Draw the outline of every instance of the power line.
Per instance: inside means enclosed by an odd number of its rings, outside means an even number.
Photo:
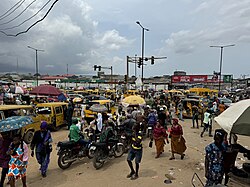
[[[0,18],[0,20],[2,20],[10,15],[18,9],[25,1],[26,0],[23,0],[15,9],[6,15],[4,17]]]
[[[14,26],[3,29],[2,30],[2,31],[9,30],[15,28],[16,28],[22,25],[33,18],[34,17],[46,7],[51,1],[51,0],[47,1],[42,7],[43,8],[41,8],[33,15],[25,20],[19,24]]]
[[[44,18],[42,18],[38,20],[30,26],[24,31],[22,31],[16,34],[8,34],[2,30],[0,30],[0,34],[1,33],[7,36],[11,36],[15,37],[22,34],[26,33],[34,26],[38,23],[44,20],[47,16],[54,6],[59,0],[55,0],[50,7],[46,13],[43,17]]]
[[[19,1],[8,10],[4,13],[5,14],[0,15],[0,18],[4,16],[10,11],[17,5],[23,0],[21,0]]]
[[[0,25],[4,25],[9,23],[15,20],[19,17],[32,5],[36,0],[34,0],[27,6],[26,6],[24,10],[20,12],[17,16],[10,20],[4,23],[1,23]]]

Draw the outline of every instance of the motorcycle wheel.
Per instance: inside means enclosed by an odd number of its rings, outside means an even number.
[[[128,144],[128,140],[124,140],[120,142],[123,143],[124,147],[124,153],[127,153],[130,147],[129,142]]]
[[[101,150],[97,150],[94,157],[93,161],[93,165],[96,170],[97,170],[103,167],[104,163],[105,162],[101,160],[102,158],[102,151]]]
[[[91,146],[90,148],[87,152],[87,157],[90,159],[94,158],[95,154],[95,150],[91,149]]]
[[[63,151],[59,154],[58,161],[58,165],[60,168],[64,170],[65,169],[69,168],[73,162],[69,162],[65,163],[66,160],[69,159],[69,152],[67,151]]]
[[[121,145],[122,144],[117,144],[114,151],[114,157],[116,158],[120,157],[124,154],[125,150],[125,148],[123,144]]]

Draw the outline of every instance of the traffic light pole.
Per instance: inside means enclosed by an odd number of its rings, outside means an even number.
[[[102,68],[103,69],[110,69],[111,71],[111,78],[110,76],[112,88],[113,88],[113,67],[112,66],[110,67],[106,67],[94,65],[94,71],[96,71],[97,67],[100,72]]]
[[[235,44],[231,44],[229,45],[225,45],[213,46],[209,46],[211,47],[220,48],[220,65],[219,80],[219,91],[221,91],[221,82],[222,68],[222,64],[223,52],[223,48],[227,47],[231,47],[235,46]]]

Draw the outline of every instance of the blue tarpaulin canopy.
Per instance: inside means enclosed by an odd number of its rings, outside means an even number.
[[[10,117],[0,121],[0,132],[5,132],[13,130],[19,129],[28,125],[32,123],[33,123],[33,119],[31,117],[27,116],[13,116],[11,117]]]

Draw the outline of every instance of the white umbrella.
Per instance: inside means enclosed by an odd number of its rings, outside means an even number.
[[[221,114],[217,117],[215,119],[216,122],[225,130],[229,133],[230,132],[237,134],[250,136],[250,99],[246,99],[248,100],[243,100],[236,103],[231,106]]]

